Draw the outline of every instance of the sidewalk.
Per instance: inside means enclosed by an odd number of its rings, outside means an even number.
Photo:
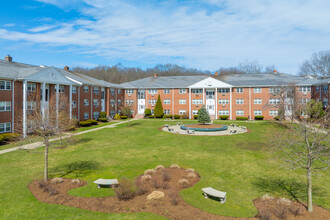
[[[20,149],[29,150],[35,149],[43,146],[43,143],[41,142],[36,142],[34,143],[28,144],[17,147],[15,147],[3,150],[0,151],[0,154],[3,154],[18,150]],[[105,126],[92,129],[80,132],[74,133],[70,133],[70,135],[68,135],[62,136],[62,140],[63,139],[73,136],[76,136],[87,133],[99,130],[106,128],[112,128],[117,126],[115,125],[123,124],[128,122],[128,120],[120,122],[113,124],[112,124]],[[60,139],[58,136],[57,138],[53,138],[48,141],[52,142],[60,140]],[[133,119],[129,121],[134,121],[139,119]]]

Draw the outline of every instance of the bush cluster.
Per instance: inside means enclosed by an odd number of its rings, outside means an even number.
[[[198,119],[198,115],[193,115],[194,120],[195,119]]]
[[[151,118],[154,118],[154,115],[150,115],[147,117]]]
[[[180,119],[180,115],[174,115],[175,120],[176,119]]]
[[[221,115],[218,117],[222,120],[228,120],[229,116],[230,115]]]
[[[92,123],[90,124],[92,125],[97,125],[98,122],[97,121],[92,119],[89,119],[85,121]]]
[[[145,116],[147,116],[151,115],[151,109],[148,108],[144,110],[146,111],[144,112],[145,114]]]
[[[181,119],[189,119],[189,116],[186,114],[182,115],[181,114]]]
[[[0,135],[0,142],[1,144],[4,140],[4,136],[2,135]]]
[[[127,119],[128,117],[124,115],[120,116],[121,119]]]
[[[79,124],[79,126],[83,127],[87,127],[91,126],[92,123],[88,121],[80,121]]]
[[[20,135],[21,134],[15,133],[5,133],[1,134],[3,137],[4,138],[3,141],[15,141],[19,139]]]
[[[264,118],[264,116],[255,116],[255,120],[263,120]]]
[[[280,117],[279,116],[275,116],[274,119],[274,120],[278,120],[276,121],[280,120]]]
[[[121,119],[119,114],[116,114],[114,118],[116,120],[120,120]]]
[[[135,197],[136,190],[136,186],[132,182],[127,179],[124,178],[119,181],[119,185],[116,189],[115,187],[114,190],[119,200],[127,200],[131,199]]]
[[[165,118],[172,118],[174,116],[170,114],[169,115],[165,115]]]
[[[248,117],[236,117],[236,120],[248,120]]]
[[[106,118],[107,117],[107,113],[105,112],[101,112],[100,114],[100,118]]]
[[[103,122],[107,122],[108,120],[106,117],[102,118],[101,117],[97,119],[99,120],[97,121]]]

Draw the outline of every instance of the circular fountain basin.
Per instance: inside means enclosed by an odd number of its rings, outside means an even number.
[[[183,130],[191,130],[203,132],[212,132],[228,130],[228,126],[224,125],[210,124],[212,125],[206,124],[207,125],[193,124],[185,124],[187,125],[182,125],[179,127]]]

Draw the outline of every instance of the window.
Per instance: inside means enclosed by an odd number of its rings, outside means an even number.
[[[88,99],[84,99],[84,106],[89,106],[89,100]]]
[[[77,119],[77,115],[73,115],[72,117],[73,119]]]
[[[254,88],[254,93],[261,93],[261,88]]]
[[[191,92],[195,94],[198,94],[203,93],[203,90],[201,89],[192,89]]]
[[[198,115],[198,110],[192,110],[192,114],[194,115]]]
[[[10,132],[11,130],[11,123],[9,122],[5,123],[0,123],[0,133]]]
[[[121,114],[121,110],[118,110],[118,114]]]
[[[277,94],[281,92],[281,88],[271,88],[273,87],[269,88],[269,93]]]
[[[255,116],[259,116],[262,115],[262,111],[260,110],[255,110],[254,113]]]
[[[112,96],[115,94],[115,89],[114,88],[110,88],[110,92]]]
[[[84,86],[84,92],[89,92],[89,87],[88,86]]]
[[[280,99],[269,99],[269,104],[280,104]]]
[[[93,87],[93,91],[95,94],[99,94],[100,89],[98,88],[100,87]]]
[[[326,94],[328,90],[328,85],[323,85],[323,93]]]
[[[186,93],[186,89],[179,89],[179,93],[181,94],[185,94]]]
[[[134,104],[134,100],[128,99],[126,101],[127,106],[128,105],[133,105]]]
[[[27,91],[33,92],[36,91],[36,83],[27,83]],[[55,87],[56,89],[56,84]]]
[[[110,99],[110,104],[113,105],[115,104],[115,100],[114,99]]]
[[[84,120],[90,119],[89,118],[89,113],[84,113]]]
[[[269,113],[270,116],[277,116],[278,114],[278,110],[270,110]]]
[[[170,114],[170,110],[164,110],[164,114],[168,114],[166,115]]]
[[[242,99],[236,99],[236,104],[244,104],[244,100]]]
[[[35,110],[36,108],[36,101],[27,101],[27,108],[26,106],[27,110]]]
[[[77,93],[77,87],[76,86],[72,86],[72,92],[73,94]]]
[[[151,109],[151,114],[154,115],[154,109]]]
[[[229,110],[219,110],[219,115],[229,115]]]
[[[203,100],[201,99],[193,99],[192,102],[192,104],[196,104],[196,105],[204,103],[203,102]]]
[[[114,116],[115,115],[115,111],[113,110],[111,110],[110,113],[111,116]]]
[[[76,101],[72,101],[72,108],[76,108],[77,106],[77,102]]]
[[[180,99],[179,102],[179,104],[186,104],[186,99]]]
[[[0,102],[0,109],[1,113],[3,111],[11,111],[11,102],[9,101],[2,101],[4,102]]]
[[[155,99],[149,99],[148,102],[149,104],[154,105],[156,104],[157,100]]]
[[[262,104],[262,99],[258,98],[256,99],[254,99],[254,104]]]
[[[306,104],[311,100],[309,99],[304,98],[300,99],[300,104]]]
[[[65,91],[65,89],[63,85],[60,85],[59,87],[59,91],[60,93],[64,93]],[[55,93],[57,90],[57,85],[55,85],[55,88],[54,86],[55,89]],[[29,86],[28,87],[29,89]],[[28,91],[29,91],[29,90],[28,89]]]
[[[135,111],[134,113],[134,110],[131,110],[131,114],[134,115]]]
[[[125,93],[129,95],[131,95],[135,92],[134,91],[133,89],[129,89],[125,90]]]
[[[186,114],[186,110],[179,110],[179,115],[185,115]]]
[[[303,86],[301,87],[299,87],[299,92],[311,92],[311,87]]]
[[[317,93],[318,92],[319,92],[320,89],[318,85],[316,88]]]
[[[118,94],[121,94],[121,89],[118,89]]]
[[[1,80],[0,83],[0,90],[11,90],[11,81],[5,81]]]
[[[118,99],[118,105],[121,105],[121,99]]]
[[[164,104],[170,104],[170,99],[164,99]]]
[[[218,102],[218,104],[229,104],[229,99],[219,99]]]
[[[93,112],[93,117],[95,120],[99,118],[100,113],[98,112]]]
[[[149,94],[157,94],[157,89],[149,89]]]
[[[164,89],[164,94],[170,94],[170,89]]]
[[[218,91],[218,93],[229,93],[229,88],[219,88]]]
[[[100,106],[99,105],[99,99],[94,99],[93,101],[93,105],[96,107]]]
[[[237,115],[241,116],[244,115],[244,111],[242,110],[237,110],[236,112],[236,116]]]
[[[236,88],[236,93],[243,93],[243,88]]]

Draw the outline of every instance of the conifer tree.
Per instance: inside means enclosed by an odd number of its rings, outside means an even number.
[[[201,124],[210,123],[211,121],[209,114],[206,109],[204,105],[203,106],[199,111],[198,114],[198,123]]]
[[[158,95],[158,97],[154,110],[154,115],[156,118],[160,118],[164,115],[164,111],[162,105],[161,98],[160,100],[160,95]]]

